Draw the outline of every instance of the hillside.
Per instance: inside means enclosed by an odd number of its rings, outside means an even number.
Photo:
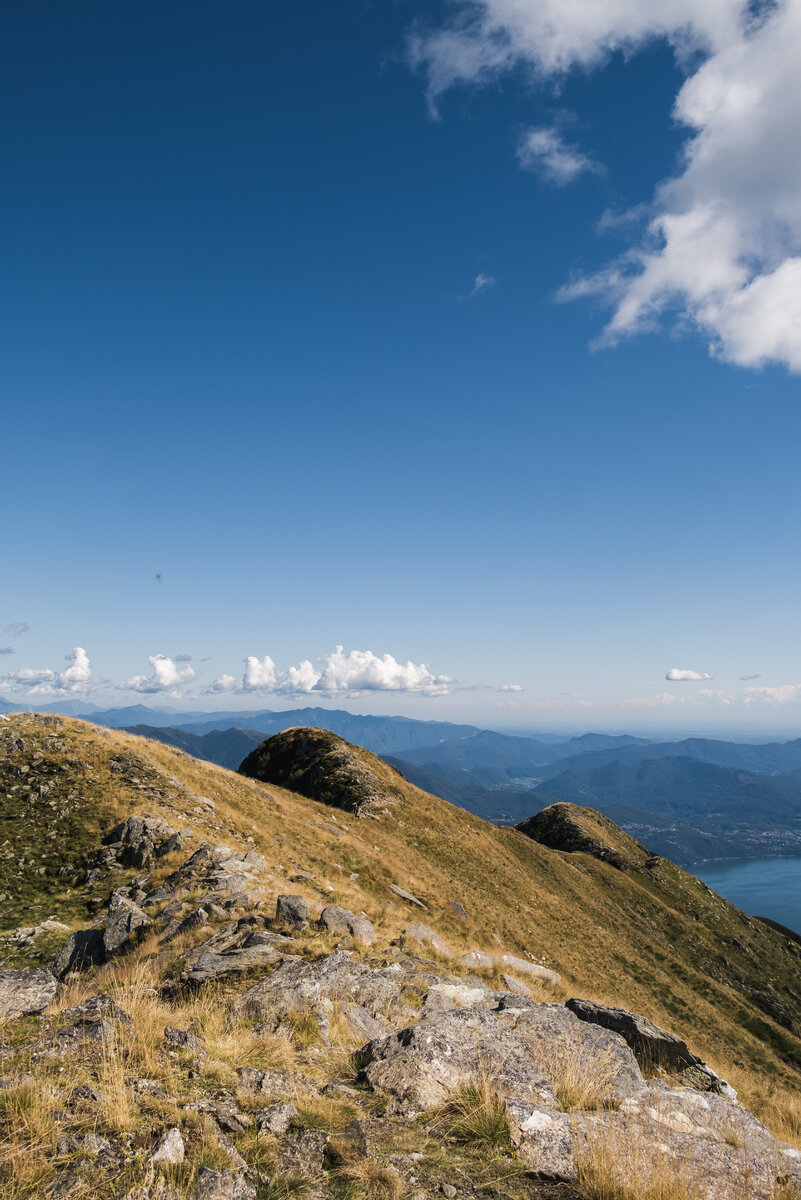
[[[739,1088],[742,1099],[784,1139],[801,1135],[796,1095],[801,1077],[801,984],[797,946],[780,932],[744,916],[692,877],[590,814],[570,818],[614,849],[614,862],[588,848],[554,849],[513,829],[497,828],[413,787],[379,758],[316,730],[277,735],[253,762],[267,761],[268,783],[200,762],[176,748],[57,717],[21,715],[0,721],[0,783],[3,793],[0,874],[5,920],[0,942],[5,968],[41,967],[50,961],[69,930],[35,927],[50,919],[86,933],[72,945],[103,946],[108,961],[69,981],[42,1017],[26,1017],[2,1050],[0,1112],[8,1140],[0,1164],[8,1197],[49,1196],[51,1183],[74,1176],[72,1196],[168,1196],[131,1190],[159,1137],[179,1129],[187,1157],[166,1176],[176,1196],[221,1196],[196,1190],[209,1173],[233,1170],[238,1159],[274,1181],[299,1171],[285,1156],[291,1140],[341,1145],[347,1123],[358,1120],[390,1187],[339,1150],[328,1153],[330,1190],[311,1195],[388,1196],[413,1191],[414,1162],[423,1192],[460,1178],[461,1196],[477,1196],[506,1176],[506,1196],[556,1196],[556,1184],[537,1183],[531,1141],[511,1120],[518,1101],[504,1100],[512,1141],[474,1158],[460,1134],[442,1137],[449,1111],[444,1092],[422,1125],[408,1125],[383,1058],[392,1039],[346,1070],[349,1055],[378,1034],[423,1019],[456,1035],[454,1021],[511,1041],[503,1011],[530,1012],[525,1021],[565,1020],[568,1040],[579,1036],[558,1001],[573,995],[643,1014],[683,1039],[693,1052]],[[344,930],[303,924],[331,905],[373,925],[374,941],[355,956],[379,989],[395,977],[402,1008],[376,1001],[367,1017],[347,1008],[356,987],[345,970],[338,993],[321,992],[323,972],[346,969],[334,952]],[[260,996],[279,969],[309,1001],[277,1025],[244,1018],[257,1002],[242,998],[255,981]],[[295,1106],[292,1129],[277,1141],[261,1111],[279,1092]],[[272,917],[279,896],[298,896],[311,912],[289,931]],[[90,1054],[72,1032],[77,1010],[84,1027],[99,1021],[100,1041]],[[63,1096],[64,1064],[100,1100]],[[115,1021],[121,1027],[120,1058],[97,1058]],[[581,1103],[568,1119],[578,1153],[586,1124]],[[564,1168],[574,1196],[594,1200],[588,1184]],[[129,1018],[107,1016],[97,994],[108,993]],[[66,1031],[55,1060],[34,1049]],[[671,1088],[648,1103],[685,1102]],[[156,819],[148,826],[119,825],[134,814]],[[512,986],[551,1004],[531,1006]],[[29,1074],[34,1060],[37,1098],[34,1111]],[[297,1089],[308,1086],[316,1098],[301,1102]],[[449,1016],[457,995],[469,1006]],[[165,1047],[164,1026],[179,1030]],[[630,1087],[644,1087],[628,1066]]]

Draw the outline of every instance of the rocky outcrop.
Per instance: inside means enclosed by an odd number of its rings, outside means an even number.
[[[733,1089],[700,1059],[691,1052],[684,1041],[661,1028],[646,1018],[619,1008],[610,1007],[575,998],[567,1001],[566,1007],[581,1020],[595,1024],[620,1034],[631,1048],[642,1065],[678,1075],[687,1085],[702,1091],[709,1091],[735,1098],[736,1094]]]
[[[103,932],[103,944],[106,956],[111,956],[130,942],[138,930],[150,924],[150,918],[126,893],[127,888],[113,892],[109,905]]]
[[[352,937],[356,941],[368,947],[376,941],[376,933],[373,925],[366,917],[357,915],[346,909],[334,906],[327,906],[322,911],[319,918],[319,925],[331,933],[338,934]]]
[[[651,857],[645,847],[623,832],[612,822],[595,811],[567,803],[557,803],[549,806],[516,826],[521,833],[547,847],[569,853],[584,852],[621,870],[641,865]]]
[[[58,980],[49,970],[31,968],[20,970],[0,970],[0,1017],[7,1019],[42,1012],[54,998],[58,989]]]
[[[462,956],[459,961],[462,965],[488,969],[500,968],[534,977],[553,985],[561,984],[561,976],[556,972],[540,964],[505,953],[488,953],[483,951],[473,950]]]
[[[134,815],[119,823],[108,835],[89,862],[91,867],[99,868],[117,865],[140,869],[149,865],[154,859],[182,848],[191,833],[188,829],[179,832],[174,829],[160,816],[148,816]]]
[[[240,773],[263,782],[287,788],[335,808],[360,815],[367,815],[377,809],[396,803],[403,795],[402,789],[393,782],[394,774],[391,768],[354,747],[336,735],[321,729],[301,727],[284,731],[262,742],[239,766]]]

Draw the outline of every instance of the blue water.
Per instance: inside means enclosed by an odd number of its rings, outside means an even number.
[[[730,860],[723,862],[695,865],[687,868],[716,892],[750,915],[768,917],[801,934],[801,857],[749,860]]]

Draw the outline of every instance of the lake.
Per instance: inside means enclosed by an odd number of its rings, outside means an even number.
[[[750,915],[768,917],[801,934],[801,857],[747,860],[732,860],[694,865],[686,868],[722,896]]]

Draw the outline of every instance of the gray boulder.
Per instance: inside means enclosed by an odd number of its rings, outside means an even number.
[[[554,985],[561,983],[561,976],[556,972],[539,964],[505,953],[494,954],[478,950],[473,950],[462,956],[459,961],[463,965],[491,969],[497,967],[517,973],[532,976]]]
[[[231,975],[243,974],[256,969],[265,969],[282,961],[283,957],[272,945],[256,945],[221,954],[210,951],[204,951],[197,957],[192,966],[183,973],[181,977],[185,982],[196,985],[201,985]]]
[[[289,1134],[282,1139],[279,1146],[278,1157],[279,1171],[284,1174],[293,1175],[310,1180],[319,1179],[322,1175],[325,1157],[329,1141],[328,1133],[319,1129],[306,1129],[294,1134]]]
[[[777,1142],[751,1114],[727,1097],[699,1093],[686,1088],[669,1088],[662,1082],[645,1083],[639,1095],[622,1102],[619,1111],[574,1112],[570,1120],[576,1157],[591,1162],[600,1155],[617,1176],[615,1191],[625,1188],[645,1192],[659,1175],[672,1179],[696,1200],[774,1200],[781,1192],[780,1180],[796,1191],[801,1183],[801,1152]]]
[[[382,1015],[395,998],[404,978],[390,968],[373,969],[344,951],[338,951],[313,964],[298,957],[285,957],[283,964],[270,975],[259,981],[235,1001],[233,1008],[237,1016],[261,1017],[271,1020],[274,1025],[300,1012],[312,1014],[317,1021],[324,1040],[336,1003],[344,1023],[352,1028],[354,1040],[364,1042],[378,1026],[383,1033],[389,1029]]]
[[[216,1169],[200,1167],[192,1195],[192,1200],[256,1200],[257,1194],[255,1186],[251,1184],[243,1173],[224,1169]]]
[[[350,936],[365,945],[370,945],[376,940],[376,932],[371,922],[366,918],[353,913],[349,910],[334,906],[327,906],[322,912],[319,919],[319,924],[331,933]]]
[[[80,971],[105,962],[106,955],[102,929],[87,929],[73,932],[66,939],[50,966],[50,970],[57,978],[62,979],[71,972]]]
[[[406,928],[400,938],[400,943],[404,948],[417,952],[433,951],[443,957],[452,957],[452,951],[442,937],[433,930],[423,924],[415,923]]]
[[[56,995],[59,985],[57,978],[48,970],[36,968],[19,970],[7,969],[0,970],[0,1017],[10,1018],[42,1012]]]
[[[136,904],[120,891],[115,891],[112,895],[108,910],[103,936],[103,944],[107,956],[114,954],[130,942],[135,931],[151,924],[151,918]]]
[[[277,897],[275,922],[278,927],[299,930],[305,928],[309,922],[310,914],[309,907],[305,899],[299,895],[281,895]]]
[[[295,1105],[287,1103],[267,1106],[256,1114],[256,1120],[259,1130],[275,1135],[281,1135],[287,1132],[293,1119],[297,1115],[298,1111]]]

